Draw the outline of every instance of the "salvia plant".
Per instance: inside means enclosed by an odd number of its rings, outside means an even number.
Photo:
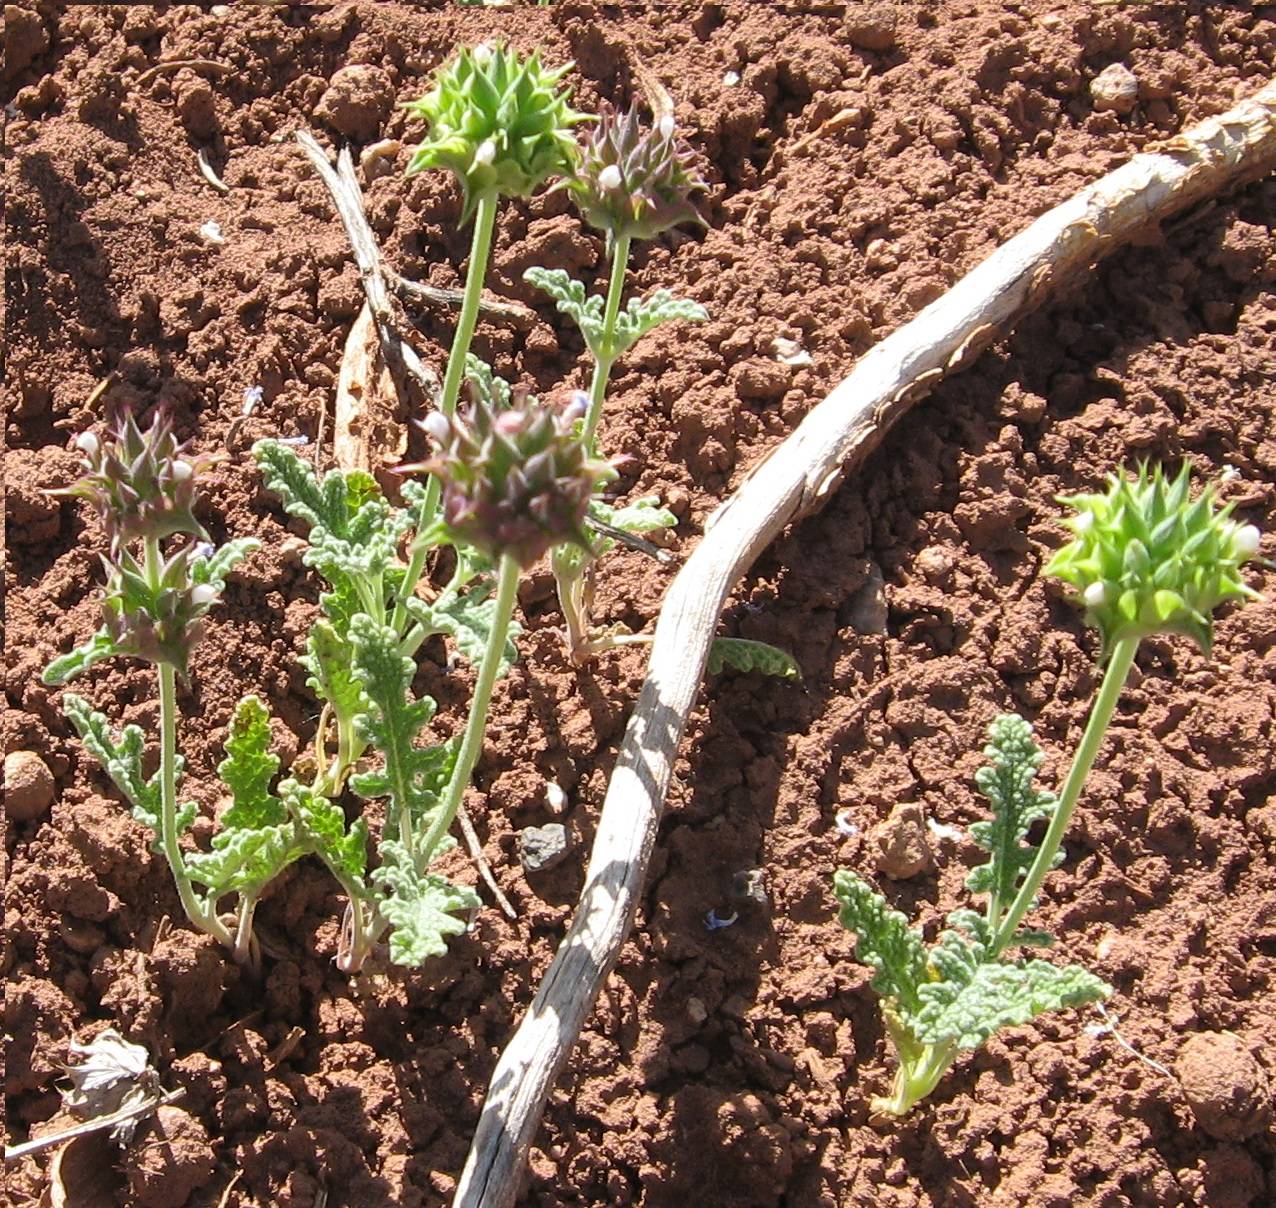
[[[252,907],[288,841],[279,825],[285,820],[264,810],[255,793],[254,751],[244,749],[243,732],[252,730],[259,702],[249,697],[236,717],[226,760],[219,769],[234,798],[209,853],[188,853],[180,842],[196,815],[196,806],[176,799],[184,764],[176,749],[177,677],[187,677],[191,651],[203,636],[203,617],[221,596],[228,572],[259,544],[251,539],[236,540],[214,550],[194,514],[197,480],[213,459],[189,455],[174,436],[169,418],[161,412],[143,432],[131,415],[121,418],[103,438],[87,432],[78,439],[86,474],[62,494],[87,500],[99,516],[108,539],[101,626],[87,644],[53,661],[42,675],[46,685],[60,685],[105,659],[126,655],[155,665],[159,701],[160,763],[149,778],[143,771],[144,732],[132,724],[115,733],[106,717],[77,695],[65,693],[64,707],[87,750],[99,760],[140,821],[154,832],[154,847],[169,863],[185,913],[194,926],[248,955]],[[243,926],[237,935],[221,920],[219,904],[234,894]]]
[[[990,857],[967,875],[966,889],[985,898],[983,909],[954,910],[936,942],[927,947],[921,932],[855,873],[840,869],[833,878],[842,924],[857,935],[857,955],[875,971],[872,981],[899,1064],[890,1096],[872,1101],[876,1111],[901,1116],[932,1092],[961,1052],[981,1047],[997,1030],[1030,1020],[1042,1012],[1086,1004],[1107,997],[1111,988],[1083,968],[1008,955],[1013,949],[1049,946],[1050,935],[1021,927],[1048,872],[1062,861],[1061,843],[1107,729],[1141,640],[1155,633],[1185,633],[1207,654],[1211,647],[1214,610],[1223,603],[1257,594],[1243,582],[1240,567],[1258,554],[1259,530],[1230,519],[1231,506],[1218,507],[1212,487],[1191,499],[1187,466],[1174,479],[1143,466],[1133,477],[1112,476],[1107,491],[1062,499],[1076,513],[1067,522],[1074,536],[1050,561],[1045,572],[1069,584],[1100,634],[1105,671],[1082,738],[1058,797],[1034,784],[1043,757],[1028,723],[1014,714],[998,717],[990,726],[985,765],[975,779],[991,808],[992,820],[973,824],[970,836]],[[1039,845],[1028,842],[1030,827],[1044,821],[1045,831]]]
[[[283,773],[270,747],[270,717],[263,701],[248,695],[234,711],[219,773],[231,796],[206,851],[181,844],[197,809],[176,799],[183,763],[176,749],[176,684],[231,568],[259,543],[241,539],[214,550],[194,516],[198,481],[215,459],[187,454],[162,416],[144,433],[127,417],[105,437],[82,435],[86,476],[66,493],[89,500],[106,528],[109,549],[101,629],[86,646],[51,663],[44,679],[58,685],[108,656],[131,656],[156,664],[160,699],[160,768],[149,779],[143,774],[144,733],[134,725],[114,733],[107,718],[68,692],[64,704],[87,749],[99,759],[140,820],[153,828],[191,922],[250,963],[256,960],[253,914],[267,886],[291,861],[313,854],[327,866],[348,899],[336,962],[356,972],[384,939],[394,962],[412,966],[442,952],[480,902],[473,889],[446,879],[436,868],[479,755],[495,682],[514,663],[519,625],[512,619],[519,575],[548,553],[569,601],[580,599],[562,567],[576,575],[604,547],[589,526],[602,522],[625,534],[674,523],[651,499],[613,509],[597,496],[616,472],[597,456],[595,434],[608,372],[617,357],[660,320],[704,317],[699,308],[663,294],[619,308],[629,242],[693,216],[686,197],[699,186],[666,121],[654,132],[609,113],[583,150],[572,129],[585,118],[571,108],[563,74],[502,44],[463,50],[441,68],[431,93],[410,108],[430,124],[408,173],[442,167],[457,175],[464,199],[462,221],[475,224],[463,297],[437,409],[423,423],[433,452],[402,485],[402,506],[395,506],[365,472],[333,470],[321,476],[285,441],[260,440],[252,450],[266,485],[307,532],[303,561],[325,584],[301,660],[320,707],[312,750]],[[593,386],[556,408],[505,382],[470,352],[499,200],[527,196],[556,179],[566,181],[608,233],[614,260],[608,299],[586,299],[580,285],[562,286],[597,358]],[[465,728],[454,740],[431,743],[427,732],[436,702],[412,692],[418,651],[437,635],[478,670]],[[715,648],[716,663],[796,677],[796,665],[780,651],[738,639]],[[432,555],[451,549],[450,574],[443,586],[419,590]],[[351,797],[383,803],[379,828],[348,807]],[[587,625],[579,612],[570,623],[584,643]]]
[[[580,145],[575,172],[564,181],[587,223],[604,234],[611,263],[606,295],[587,295],[585,286],[560,269],[528,268],[524,279],[549,295],[578,326],[594,363],[582,431],[587,447],[594,452],[609,377],[617,359],[656,326],[671,320],[702,321],[708,317],[702,305],[659,289],[646,299],[633,298],[622,308],[631,244],[636,239],[651,239],[681,222],[701,222],[691,196],[706,187],[694,168],[689,150],[676,137],[673,116],[666,113],[652,128],[642,124],[636,106],[623,115],[605,105],[598,121]],[[571,657],[580,661],[624,640],[622,632],[594,633],[589,620],[593,560],[615,544],[612,537],[601,537],[594,549],[563,546],[553,552],[552,564]],[[675,517],[650,496],[618,509],[596,499],[590,509],[594,519],[611,528],[636,535],[676,524]]]

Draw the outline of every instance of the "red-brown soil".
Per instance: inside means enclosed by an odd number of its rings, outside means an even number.
[[[667,84],[711,183],[705,231],[683,230],[637,250],[632,288],[668,286],[704,302],[712,321],[655,335],[620,365],[605,433],[608,450],[639,459],[624,487],[663,494],[682,518],[673,547],[686,553],[715,505],[862,354],[1028,221],[1127,157],[1262,86],[1276,61],[1276,19],[1256,5],[933,2],[840,6],[600,6],[572,1],[508,12],[402,6],[24,6],[9,20],[6,749],[38,752],[57,781],[50,808],[24,801],[7,826],[5,943],[8,1139],[20,1142],[54,1114],[67,1041],[112,1025],[150,1049],[165,1084],[188,1093],[126,1151],[121,1204],[249,1206],[441,1204],[455,1185],[494,1061],[553,953],[577,893],[599,801],[643,664],[636,650],[578,672],[565,663],[546,575],[524,591],[523,662],[502,686],[470,803],[517,922],[489,907],[447,957],[416,973],[380,970],[351,985],[332,965],[341,897],[318,866],[298,865],[261,907],[265,978],[256,984],[184,925],[167,871],[79,746],[38,669],[95,627],[100,532],[79,507],[40,494],[76,473],[71,438],[110,406],[168,404],[199,449],[221,448],[248,386],[264,389],[202,511],[215,536],[259,534],[267,546],[235,581],[195,661],[181,732],[190,794],[211,814],[229,710],[247,690],[269,699],[285,757],[309,741],[317,712],[296,661],[317,596],[245,451],[259,435],[315,435],[361,297],[342,231],[291,131],[410,141],[420,132],[402,109],[453,45],[503,31],[573,70],[581,108],[634,96],[639,59]],[[1276,573],[1253,570],[1266,599],[1223,617],[1212,661],[1175,639],[1147,642],[1039,915],[1066,953],[1114,983],[1108,1032],[1096,1012],[1062,1014],[1009,1032],[957,1066],[930,1102],[901,1124],[870,1123],[865,1105],[890,1077],[873,997],[835,916],[829,878],[840,865],[876,876],[872,826],[903,800],[945,827],[964,827],[980,814],[971,779],[989,717],[1013,707],[1036,721],[1057,783],[1096,683],[1094,636],[1038,569],[1059,536],[1054,499],[1137,457],[1192,460],[1276,546],[1276,181],[1204,207],[1120,254],[919,406],[825,509],[776,544],[734,596],[723,630],[790,647],[806,672],[803,686],[730,675],[709,683],[688,739],[635,932],[550,1104],[532,1158],[526,1204],[771,1205],[1256,1205],[1276,1201],[1276,1139],[1266,1098],[1276,1067]],[[520,282],[531,263],[595,276],[602,252],[559,193],[502,211],[491,288],[539,308],[535,325],[484,322],[476,345],[503,373],[544,390],[583,379],[579,337]],[[366,186],[372,226],[404,274],[450,287],[467,252],[454,185],[435,172],[404,182],[399,162]],[[931,927],[958,902],[972,845],[928,833],[934,866],[885,889]],[[638,626],[653,620],[670,571],[622,552],[601,573],[599,617]],[[514,851],[517,828],[550,820],[544,780],[564,787],[572,858],[529,883]],[[93,671],[81,689],[118,720],[155,725],[151,672],[120,663]],[[440,699],[439,732],[457,727],[469,686],[431,649],[416,686]],[[1132,112],[1097,111],[1088,84],[1112,62],[1138,77]],[[9,1203],[35,1204],[46,1182],[44,1157],[8,1169]],[[426,310],[417,343],[440,364],[451,316]],[[735,873],[762,869],[768,906],[733,900]],[[379,68],[323,103],[328,79],[347,63]],[[778,364],[774,340],[798,340],[812,364]],[[230,189],[218,194],[196,170],[201,147]],[[739,911],[734,927],[706,930],[708,910]],[[228,65],[155,72],[174,58]]]

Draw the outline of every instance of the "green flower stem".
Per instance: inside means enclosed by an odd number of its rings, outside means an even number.
[[[464,294],[439,403],[440,412],[450,417],[454,414],[465,372],[465,364],[476,326],[483,285],[486,275],[499,196],[494,190],[483,194],[478,198]],[[391,624],[397,633],[402,633],[407,619],[405,601],[412,595],[424,569],[428,548],[418,541],[413,544],[409,565],[399,590]],[[439,479],[433,474],[429,480],[417,536],[431,527],[437,513],[441,490]]]
[[[228,948],[235,948],[235,938],[216,915],[212,903],[205,909],[196,895],[181,852],[176,827],[176,720],[177,716],[175,670],[171,663],[160,663],[158,669],[161,740],[161,826],[160,843],[169,865],[185,912],[194,926],[216,938]],[[144,569],[150,586],[158,591],[163,563],[159,539],[146,538]]]
[[[1014,900],[993,936],[991,956],[995,956],[1011,943],[1021,921],[1030,908],[1046,874],[1051,869],[1086,779],[1095,761],[1139,645],[1139,637],[1127,637],[1117,641],[1113,647],[1100,690],[1062,790],[1059,801],[1037,855]]]
[[[500,561],[495,608],[490,631],[473,696],[461,747],[440,808],[419,850],[419,864],[428,862],[456,816],[481,750],[493,688],[502,660],[506,638],[515,603],[521,568],[511,555],[503,554]]]
[[[596,456],[595,440],[610,372],[616,358],[612,350],[627,269],[631,236],[621,234],[615,241],[607,298],[605,303],[603,333],[590,387],[590,403],[584,429],[583,437],[588,455]]]

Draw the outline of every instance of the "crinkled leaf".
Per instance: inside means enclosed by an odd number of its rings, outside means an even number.
[[[232,793],[233,804],[221,817],[222,827],[255,829],[286,822],[286,811],[278,798],[270,792],[270,784],[279,769],[280,759],[269,751],[271,735],[268,710],[256,695],[248,695],[240,701],[233,716],[226,744],[227,758],[218,765],[218,774]]]
[[[646,334],[662,323],[675,320],[692,321],[706,321],[709,313],[702,305],[693,301],[676,297],[669,290],[659,289],[646,300],[632,299],[618,316],[611,352],[613,358],[621,355]]]
[[[53,687],[61,686],[97,663],[118,653],[116,644],[104,628],[98,631],[88,642],[51,661],[42,673],[42,681],[45,685]]]
[[[1024,842],[1033,822],[1051,817],[1058,801],[1053,793],[1036,787],[1033,780],[1043,759],[1029,723],[1014,714],[998,716],[989,727],[989,742],[983,752],[992,762],[976,772],[976,783],[991,805],[993,820],[971,825],[971,837],[990,854],[990,861],[971,870],[965,881],[971,892],[991,894],[1002,909],[1010,905],[1021,880],[1037,856],[1037,848]]]
[[[556,303],[558,310],[575,321],[595,359],[605,359],[602,347],[604,299],[600,294],[587,297],[583,283],[572,279],[565,270],[534,267],[525,270],[524,280],[549,295]]]
[[[452,638],[461,654],[476,667],[481,663],[486,651],[496,610],[496,600],[489,590],[480,588],[460,596],[443,597],[432,603],[413,598],[407,604],[410,615],[431,633],[443,634]],[[497,673],[498,677],[505,676],[518,657],[516,640],[522,631],[522,626],[511,618]]]
[[[299,660],[309,673],[307,684],[318,698],[330,704],[340,732],[354,724],[354,719],[369,706],[360,681],[353,671],[353,650],[330,621],[320,619],[313,623],[307,638],[306,652]]]
[[[197,555],[190,561],[190,578],[192,583],[211,585],[220,593],[224,589],[226,577],[235,566],[250,554],[261,547],[261,542],[255,538],[240,538],[229,541],[207,556]]]
[[[766,643],[744,639],[719,637],[714,639],[709,652],[707,668],[710,674],[717,674],[727,667],[743,672],[756,671],[766,675],[793,681],[801,681],[801,670],[791,655]]]
[[[339,536],[345,534],[349,511],[350,494],[344,474],[337,470],[330,471],[320,482],[311,463],[298,456],[295,451],[275,440],[267,439],[256,442],[252,452],[260,467],[267,487],[279,496],[288,514],[301,519],[311,527],[320,526]]]
[[[185,862],[190,876],[207,887],[212,901],[231,891],[257,893],[300,853],[282,801],[269,790],[271,782],[278,771],[280,760],[269,751],[270,738],[269,713],[259,698],[250,694],[237,705],[226,744],[227,757],[218,766],[218,774],[232,793],[232,804],[221,816],[221,828],[212,840],[211,852],[186,855]]]
[[[677,519],[673,513],[661,506],[657,495],[635,499],[620,507],[613,507],[596,498],[590,501],[589,516],[623,532],[639,535],[660,529],[676,527]]]
[[[495,373],[490,365],[473,354],[467,354],[465,364],[465,377],[473,382],[483,402],[495,410],[502,410],[509,406],[511,395],[511,386],[507,381]]]
[[[364,797],[389,796],[385,833],[398,834],[405,816],[412,830],[420,830],[438,805],[440,795],[450,776],[458,744],[451,743],[425,748],[416,747],[413,742],[433,716],[437,705],[430,697],[414,698],[409,688],[416,669],[412,660],[401,655],[394,630],[360,614],[353,619],[350,633],[354,658],[354,669],[370,704],[356,722],[360,735],[384,756],[384,769],[351,777],[351,787]],[[432,853],[415,853],[423,866]]]
[[[417,872],[406,849],[394,840],[381,844],[382,863],[374,875],[388,895],[379,904],[380,911],[393,928],[388,941],[391,960],[397,964],[412,967],[421,965],[429,958],[446,954],[446,936],[463,934],[468,924],[456,914],[480,907],[481,901],[474,889],[454,884],[438,874]]]
[[[879,995],[894,1000],[903,1015],[911,1014],[919,1005],[919,989],[928,979],[926,953],[920,933],[909,927],[907,917],[891,908],[885,898],[854,873],[840,869],[834,875],[834,889],[841,906],[839,917],[843,926],[857,935],[857,957],[876,971],[871,983]]]
[[[360,817],[348,825],[340,805],[292,779],[280,783],[279,792],[295,822],[302,843],[320,857],[347,892],[355,896],[367,897],[367,852],[368,832],[366,822]]]
[[[161,822],[161,785],[158,771],[148,780],[143,773],[144,734],[136,725],[126,725],[117,738],[112,732],[105,714],[93,711],[85,700],[72,693],[66,693],[63,700],[64,707],[86,750],[98,760],[118,789],[131,805],[133,816],[156,834],[151,847],[157,851]],[[192,824],[197,812],[195,803],[178,803],[176,811],[176,831],[179,835]],[[179,754],[176,758],[175,776],[180,779],[185,761]]]
[[[253,828],[237,827],[220,831],[212,838],[211,851],[185,854],[184,863],[191,878],[207,887],[207,897],[213,905],[223,895],[234,891],[255,896],[302,852],[291,823]]]
[[[976,1049],[1001,1028],[1024,1023],[1042,1013],[1101,1000],[1111,994],[1110,986],[1077,965],[1060,967],[1038,959],[1021,963],[985,962],[983,946],[952,931],[945,931],[931,952],[931,960],[941,979],[919,987],[920,1006],[911,1022],[914,1034],[925,1044],[956,1043],[960,1049]]]

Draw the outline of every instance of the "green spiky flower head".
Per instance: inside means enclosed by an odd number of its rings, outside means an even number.
[[[417,148],[407,168],[408,176],[432,167],[453,170],[461,183],[464,201],[462,223],[468,222],[481,196],[494,192],[505,197],[529,196],[550,177],[568,175],[574,167],[577,148],[571,127],[587,117],[569,107],[569,89],[558,87],[570,64],[551,70],[542,66],[538,50],[525,57],[500,42],[463,49],[438,71],[434,87],[425,97],[406,106],[429,123],[428,135]]]
[[[1213,487],[1208,485],[1194,502],[1189,495],[1190,466],[1185,465],[1172,481],[1159,468],[1140,467],[1135,477],[1112,475],[1107,492],[1059,499],[1077,512],[1065,522],[1076,536],[1054,555],[1044,571],[1076,588],[1088,620],[1101,631],[1105,654],[1119,640],[1164,632],[1185,633],[1207,654],[1212,645],[1213,611],[1226,600],[1258,596],[1241,578],[1240,566],[1257,555],[1260,537],[1257,527],[1230,520],[1231,505],[1218,507]]]
[[[587,222],[608,235],[609,240],[621,237],[649,239],[682,222],[704,222],[691,200],[692,193],[708,188],[695,169],[690,150],[676,137],[672,115],[662,116],[654,127],[646,127],[639,121],[636,105],[623,115],[605,105],[597,125],[583,141],[577,173],[566,182]]]
[[[432,412],[423,425],[438,448],[434,458],[421,467],[439,475],[443,483],[443,518],[456,537],[493,558],[508,554],[526,568],[557,544],[571,543],[590,549],[583,522],[596,484],[612,473],[607,463],[589,458],[577,426],[589,403],[579,391],[567,407],[559,409],[540,404],[522,389],[515,389],[509,408],[498,410],[475,395],[467,418]]]
[[[134,539],[160,539],[179,532],[208,536],[193,514],[198,476],[218,459],[212,456],[190,456],[174,436],[170,416],[158,411],[148,429],[143,433],[132,414],[123,414],[104,438],[88,431],[79,437],[76,445],[83,455],[86,475],[67,489],[50,493],[86,499],[95,508],[107,533],[112,551],[117,552]]]

